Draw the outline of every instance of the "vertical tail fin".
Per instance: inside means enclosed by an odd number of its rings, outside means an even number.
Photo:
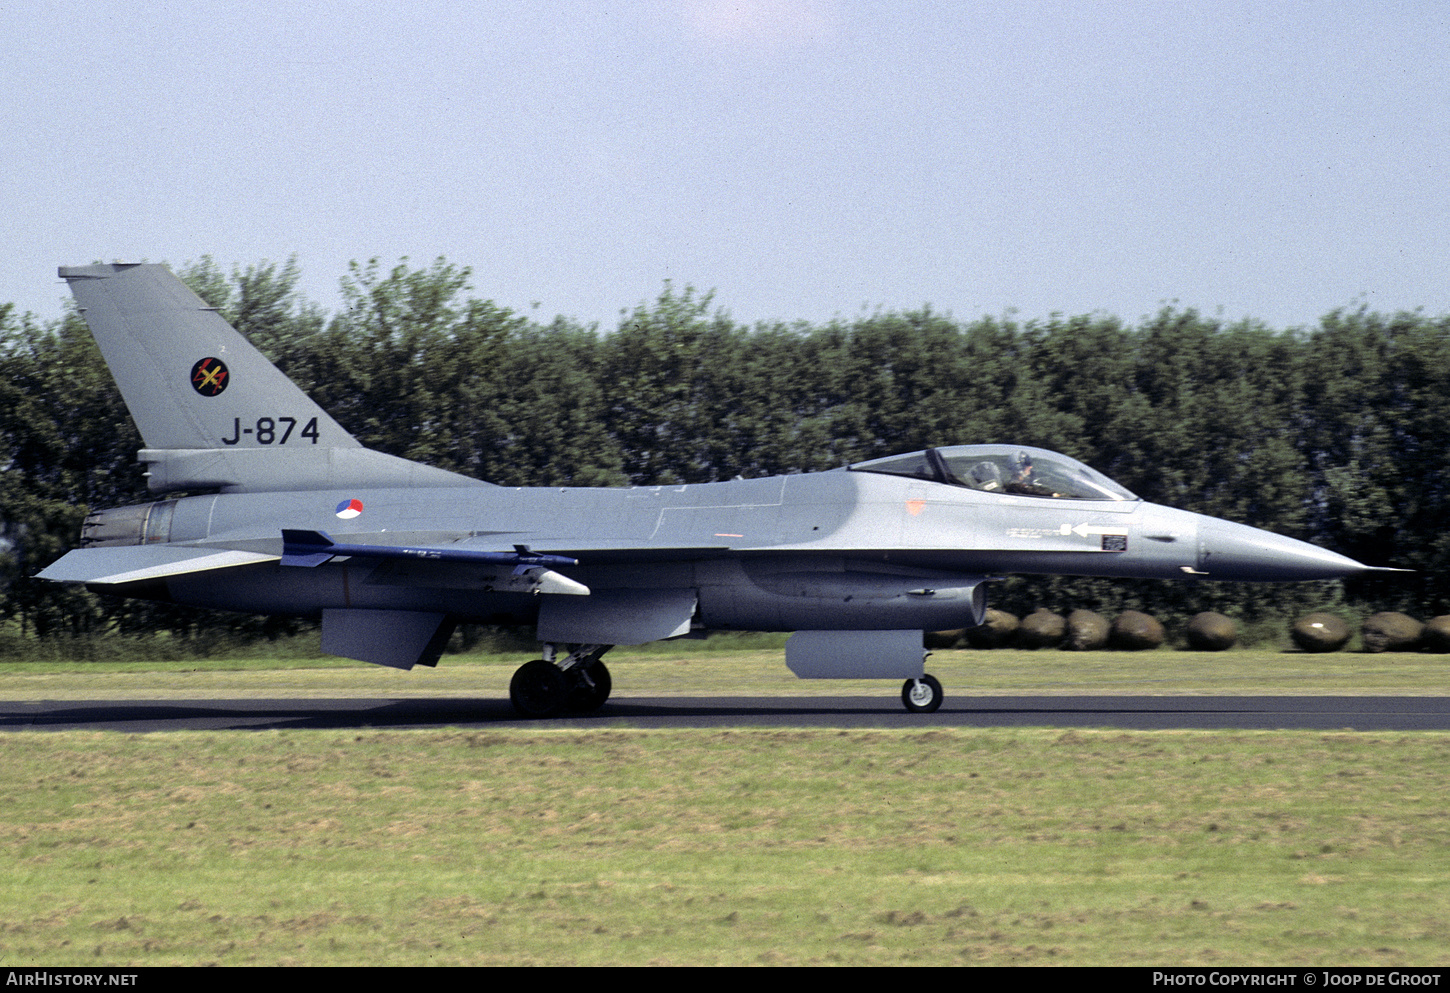
[[[469,478],[366,449],[165,266],[153,264],[105,264],[59,268],[59,276],[67,281],[146,444],[139,458],[150,465],[150,489],[157,491],[216,488],[230,491],[333,488],[339,486],[440,486],[479,485]]]
[[[135,420],[148,449],[243,449],[301,445],[322,448],[359,447],[359,443],[165,266],[152,264],[61,267],[58,274],[67,281]]]

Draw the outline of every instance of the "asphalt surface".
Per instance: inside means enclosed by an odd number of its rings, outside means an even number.
[[[788,697],[616,698],[592,715],[532,721],[518,719],[507,700],[467,698],[158,700],[0,702],[0,730],[104,730],[143,733],[189,730],[501,728],[728,728],[753,727],[873,728],[977,727],[1117,728],[1139,730],[1188,729],[1286,729],[1388,731],[1450,730],[1450,697],[1216,696],[1087,696],[949,697],[935,714],[909,714],[898,702],[886,697]]]

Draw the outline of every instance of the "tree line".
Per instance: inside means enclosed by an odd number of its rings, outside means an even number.
[[[1069,454],[1109,475],[1146,499],[1299,537],[1373,564],[1412,568],[1414,575],[1288,586],[1018,578],[994,587],[994,603],[1008,609],[1145,609],[1173,618],[1212,608],[1251,620],[1321,605],[1426,615],[1450,613],[1450,479],[1450,316],[1337,309],[1312,327],[1281,330],[1170,307],[1132,324],[1107,314],[959,321],[930,309],[870,312],[825,323],[737,323],[706,294],[669,284],[604,330],[567,319],[539,322],[473,296],[470,270],[441,258],[429,265],[353,263],[342,280],[343,308],[331,316],[299,294],[296,262],[223,270],[207,259],[178,273],[366,446],[505,485],[620,486],[702,482],[819,470],[930,446],[993,442],[1038,446]],[[40,636],[167,630],[186,636],[276,634],[296,623],[121,601],[37,582],[32,575],[76,544],[86,509],[152,500],[134,457],[142,442],[79,315],[45,323],[0,304],[0,574],[5,618]]]

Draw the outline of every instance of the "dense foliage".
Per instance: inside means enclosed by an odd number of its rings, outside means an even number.
[[[876,312],[825,324],[739,325],[705,295],[669,285],[606,332],[561,318],[544,325],[470,296],[470,271],[441,259],[426,268],[354,264],[342,281],[346,309],[331,318],[298,296],[296,265],[259,265],[225,274],[207,259],[182,276],[367,446],[507,485],[644,485],[811,471],[934,445],[1005,441],[1060,450],[1102,470],[1148,500],[1236,520],[1321,544],[1370,563],[1415,568],[1413,576],[1287,587],[1069,580],[1014,580],[996,589],[996,602],[1010,610],[1143,607],[1173,617],[1212,608],[1250,618],[1334,603],[1428,615],[1450,612],[1450,476],[1450,317],[1336,310],[1312,328],[1277,331],[1254,322],[1229,323],[1171,307],[1134,325],[1103,314],[1033,320],[982,318],[966,324],[932,311]],[[32,575],[75,543],[86,508],[150,500],[135,456],[140,439],[78,315],[47,324],[0,304],[0,517],[5,616],[42,635],[165,629],[198,638],[211,632],[276,633],[289,623],[114,601],[37,582]]]

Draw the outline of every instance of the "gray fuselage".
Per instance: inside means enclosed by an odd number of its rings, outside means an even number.
[[[150,541],[281,555],[281,527],[323,530],[339,541],[372,545],[449,544],[459,548],[527,545],[532,551],[576,557],[579,565],[559,570],[598,593],[614,590],[693,589],[698,597],[698,627],[759,630],[909,628],[937,629],[974,623],[982,609],[978,585],[988,576],[1009,572],[1143,578],[1181,578],[1203,574],[1215,554],[1200,541],[1201,516],[1136,500],[1062,500],[979,490],[867,471],[837,471],[718,483],[621,489],[468,487],[215,494],[158,503],[171,516],[168,532],[147,535]],[[476,622],[533,623],[541,597],[499,589],[495,577],[476,568],[340,559],[316,569],[296,569],[271,562],[166,581],[166,599],[198,606],[312,616],[330,608],[438,611]],[[1243,539],[1290,540],[1230,524]],[[1278,578],[1237,572],[1213,578]],[[1330,554],[1295,541],[1299,551]]]

